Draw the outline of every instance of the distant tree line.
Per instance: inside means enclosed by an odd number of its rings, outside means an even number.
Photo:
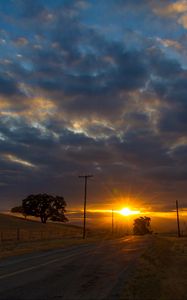
[[[66,209],[65,211],[66,203],[63,197],[59,196],[54,196],[47,194],[38,194],[34,195],[32,194],[22,200],[22,205],[11,208],[11,212],[16,213],[22,213],[25,217],[26,219],[26,216],[32,216],[39,217],[41,221],[41,222],[45,224],[48,220],[62,222],[67,222],[68,220],[66,216],[65,215]]]

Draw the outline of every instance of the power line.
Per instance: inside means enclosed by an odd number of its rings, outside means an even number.
[[[83,229],[83,239],[85,239],[86,233],[86,212],[87,196],[87,182],[89,178],[93,177],[93,175],[80,175],[79,178],[84,178],[84,214]]]

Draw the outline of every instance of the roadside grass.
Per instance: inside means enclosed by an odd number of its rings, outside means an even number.
[[[7,257],[20,255],[33,252],[41,252],[49,250],[56,249],[64,248],[70,246],[74,246],[84,244],[92,243],[96,242],[100,240],[98,236],[96,236],[91,238],[91,237],[84,240],[80,237],[81,238],[68,238],[52,240],[39,241],[19,242],[1,244],[0,247],[0,259],[6,258]]]
[[[56,223],[51,223],[43,224],[37,221],[22,218],[13,216],[0,214],[0,259],[7,257],[29,253],[33,252],[46,251],[52,249],[56,249],[61,248],[88,243],[100,242],[104,240],[113,238],[110,233],[99,229],[87,230],[87,236],[86,240],[83,240],[82,235],[82,228],[78,226],[66,224]],[[19,227],[19,239],[18,241],[16,234]]]
[[[47,240],[43,241],[37,240],[38,241],[18,242],[14,242],[2,243],[0,246],[0,259],[7,257],[20,255],[33,252],[43,251],[64,247],[69,245],[69,246],[81,243],[81,241],[79,240],[72,239],[66,240],[59,239],[55,240]]]
[[[153,237],[153,242],[149,248],[145,252],[138,261],[137,268],[133,277],[129,281],[126,286],[123,294],[120,299],[121,300],[180,300],[187,299],[187,238],[163,237]]]

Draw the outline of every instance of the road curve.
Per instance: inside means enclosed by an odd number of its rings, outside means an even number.
[[[44,253],[33,254],[29,254],[19,257],[11,258],[1,261],[0,266],[0,300],[42,300],[61,299],[66,300],[91,299],[95,300],[106,299],[118,299],[121,292],[124,288],[126,280],[131,276],[135,268],[137,259],[149,245],[152,239],[148,237],[127,237],[108,241],[102,241],[96,244],[86,244],[64,249],[54,250],[48,251]]]

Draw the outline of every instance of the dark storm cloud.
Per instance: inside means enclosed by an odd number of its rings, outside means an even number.
[[[89,137],[84,135],[85,134],[75,133],[66,129],[64,129],[64,130],[60,135],[60,143],[63,145],[67,145],[76,146],[84,146],[88,144],[91,146],[94,145],[94,141],[93,139]]]
[[[144,52],[138,51],[127,51],[124,44],[113,42],[108,42],[94,30],[90,30],[86,28],[79,28],[79,23],[75,22],[74,26],[69,18],[63,24],[63,18],[60,22],[61,26],[54,29],[53,38],[56,33],[56,38],[53,42],[58,44],[58,48],[49,50],[41,49],[34,58],[36,62],[36,75],[33,79],[37,77],[36,85],[51,93],[52,97],[70,113],[76,112],[83,114],[86,112],[95,112],[102,115],[109,115],[115,111],[122,110],[124,99],[119,98],[120,91],[124,91],[129,92],[144,86],[148,77],[148,66],[149,62],[145,59]],[[69,101],[63,100],[70,96],[75,96]],[[58,54],[61,49],[61,55]],[[70,23],[70,26],[65,23]]]
[[[86,147],[91,148],[95,144],[93,140],[89,138],[82,134],[76,134],[64,128],[60,130],[60,134],[58,139],[55,139],[51,133],[43,133],[40,129],[31,127],[26,122],[25,124],[23,120],[18,122],[11,122],[8,121],[0,124],[0,130],[3,135],[3,140],[0,141],[1,146],[0,151],[3,155],[9,154],[14,155],[19,158],[26,161],[33,163],[33,165],[44,167],[48,167],[49,169],[59,167],[60,161],[65,162],[65,159],[71,156],[71,153],[77,152],[79,147]],[[72,168],[73,161],[67,164]],[[32,148],[32,151],[27,150]]]
[[[185,161],[186,145],[177,144],[179,139],[183,140],[186,133],[187,93],[186,70],[175,56],[169,56],[160,46],[157,36],[147,36],[153,24],[143,32],[144,25],[137,15],[137,24],[141,24],[140,28],[128,19],[128,24],[118,22],[116,15],[124,13],[124,9],[129,11],[129,19],[132,12],[150,18],[155,22],[154,1],[114,1],[100,1],[99,9],[105,8],[105,18],[95,26],[90,22],[98,17],[91,13],[95,5],[93,1],[88,8],[83,1],[21,1],[14,2],[10,1],[3,5],[1,3],[3,19],[7,34],[2,36],[1,42],[2,50],[0,86],[0,93],[11,107],[2,106],[2,113],[0,123],[0,150],[1,154],[0,171],[0,184],[4,185],[4,194],[11,196],[11,192],[6,192],[6,186],[13,185],[13,190],[17,197],[24,193],[50,191],[62,193],[64,188],[65,195],[77,201],[76,189],[80,188],[76,177],[81,173],[90,172],[101,178],[107,184],[118,187],[122,194],[126,194],[128,185],[133,185],[133,194],[145,186],[145,197],[152,196],[152,192],[166,190],[170,181],[180,184],[186,180]],[[90,191],[97,200],[103,192],[102,185]],[[110,22],[120,29],[112,34]],[[113,17],[107,24],[107,14]],[[11,19],[10,25],[6,23],[7,16]],[[123,37],[117,34],[124,31]],[[89,22],[86,13],[90,16]]]
[[[160,127],[161,131],[165,132],[169,132],[178,133],[179,135],[184,134],[186,135],[187,131],[187,108],[185,104],[185,106],[181,106],[181,104],[179,107],[175,108],[172,110],[168,110],[163,113],[162,116],[160,123]]]
[[[154,134],[149,130],[145,129],[141,130],[136,129],[136,131],[131,131],[124,137],[124,141],[115,145],[119,154],[124,161],[130,162],[134,165],[147,168],[151,167],[155,165],[167,165],[173,163],[167,154],[168,148],[164,146],[159,136]]]
[[[4,96],[13,96],[13,95],[15,96],[19,94],[21,95],[21,94],[18,88],[16,83],[14,79],[7,77],[9,76],[3,76],[3,74],[1,74],[0,77],[0,94]]]
[[[140,87],[145,84],[145,82],[148,76],[148,71],[143,52],[135,51],[129,52],[125,49],[125,45],[114,43],[110,43],[102,39],[102,46],[101,43],[101,36],[94,31],[84,29],[80,32],[75,24],[75,31],[65,23],[65,25],[61,19],[61,28],[67,28],[64,30],[55,30],[58,38],[54,41],[59,44],[60,50],[59,48],[51,50],[40,50],[36,59],[37,68],[36,72],[40,73],[44,75],[38,83],[43,88],[50,91],[63,91],[68,94],[89,95],[105,94],[114,91],[119,92],[119,89],[130,91]],[[58,55],[61,48],[62,54]],[[79,48],[81,44],[82,50]],[[68,19],[70,23],[72,22]],[[50,78],[47,77],[48,74]]]
[[[186,133],[186,128],[187,120],[186,116],[187,110],[187,101],[186,103],[187,95],[187,78],[186,71],[182,69],[176,61],[171,61],[165,60],[165,63],[161,64],[157,66],[157,75],[159,77],[150,81],[150,88],[153,89],[156,94],[166,106],[161,112],[160,124],[159,125],[161,132],[170,132],[177,133],[180,135]]]
[[[147,115],[143,112],[130,112],[125,115],[125,120],[129,122],[131,124],[133,124],[131,126],[136,128],[139,127],[143,129],[144,128],[146,129],[149,124],[149,119]]]
[[[175,59],[167,58],[163,53],[161,50],[155,49],[150,52],[150,57],[151,69],[155,75],[167,80],[168,78],[172,78],[176,79],[176,76],[180,75],[180,74],[182,70],[180,63]]]
[[[179,146],[175,149],[173,150],[172,155],[176,160],[178,164],[183,165],[184,162],[187,162],[187,146],[185,145],[181,145]],[[185,165],[184,167],[186,167]]]
[[[159,167],[152,169],[149,170],[146,175],[150,178],[152,178],[157,181],[161,181],[168,184],[168,183],[172,184],[177,181],[178,182],[185,182],[187,179],[187,175],[186,166],[185,166],[175,169],[173,167]]]
[[[66,16],[59,14],[55,26],[47,33],[52,37],[48,41],[49,45],[48,49],[42,45],[41,49],[30,51],[30,45],[26,45],[32,59],[33,69],[27,72],[19,66],[14,66],[14,72],[24,77],[33,88],[41,88],[60,104],[65,109],[69,112],[76,111],[80,113],[89,112],[95,112],[102,115],[108,115],[114,111],[118,112],[123,109],[123,105],[124,99],[119,99],[119,94],[121,90],[128,92],[144,86],[148,77],[148,63],[142,51],[135,50],[131,51],[127,51],[124,43],[106,41],[101,34],[96,31],[85,26],[81,26],[79,20],[70,16]],[[63,100],[70,96],[75,96],[73,100],[69,101]],[[54,42],[56,47],[50,47]]]

